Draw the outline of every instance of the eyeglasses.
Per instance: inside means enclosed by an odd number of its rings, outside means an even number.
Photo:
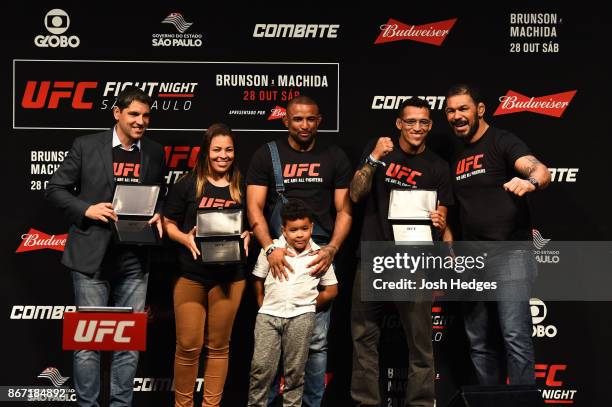
[[[415,127],[417,123],[419,123],[421,127],[427,128],[428,127],[432,124],[432,121],[428,119],[422,119],[418,120],[414,119],[400,119],[406,126],[410,128]]]

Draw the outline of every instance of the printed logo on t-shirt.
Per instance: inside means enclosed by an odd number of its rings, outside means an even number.
[[[420,172],[399,164],[394,163],[390,163],[387,169],[386,173],[385,182],[398,185],[404,187],[415,188],[417,187],[417,183],[416,179],[424,174]]]
[[[456,180],[461,180],[475,175],[482,174],[486,173],[486,169],[483,167],[484,155],[483,153],[469,156],[461,160],[457,163],[456,172]]]
[[[320,175],[319,171],[321,164],[319,163],[300,163],[296,164],[285,164],[283,173],[284,183],[322,183],[323,179]]]
[[[113,162],[113,168],[115,180],[117,182],[132,182],[137,183],[139,178],[140,168],[140,164],[131,163],[127,162]]]
[[[232,200],[227,200],[219,198],[211,198],[204,196],[200,202],[199,208],[221,208],[228,207],[236,205],[236,202]]]

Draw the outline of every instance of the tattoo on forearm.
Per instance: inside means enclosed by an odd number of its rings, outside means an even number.
[[[355,175],[352,180],[350,186],[350,197],[353,202],[359,202],[364,196],[370,192],[372,184],[373,175],[375,170],[371,165],[365,164]]]
[[[530,177],[532,174],[541,163],[536,157],[532,156],[527,156],[526,159],[528,161],[528,165],[523,166],[520,170],[521,174],[526,177]]]

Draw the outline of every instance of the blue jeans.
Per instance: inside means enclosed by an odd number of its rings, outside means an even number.
[[[499,284],[500,300],[471,302],[463,304],[464,322],[466,332],[471,348],[471,356],[479,384],[484,385],[504,384],[506,377],[501,366],[506,365],[509,381],[511,385],[528,384],[535,384],[534,364],[535,360],[532,338],[532,321],[529,300],[532,282],[537,272],[537,266],[531,252],[511,251],[489,261],[486,268],[493,267],[490,274],[495,275]],[[504,276],[521,276],[519,279],[502,281]]]
[[[327,335],[330,323],[331,306],[326,310],[317,312],[315,316],[315,324],[310,343],[308,358],[305,369],[304,384],[304,391],[302,405],[308,407],[316,407],[320,406],[325,390],[325,377],[327,365],[327,352],[328,346]]]
[[[304,382],[304,391],[302,401],[302,405],[308,407],[316,407],[320,406],[325,390],[325,377],[327,365],[327,350],[328,346],[327,335],[330,322],[331,306],[326,310],[315,313],[315,323],[310,342],[308,358],[305,369]],[[279,394],[280,374],[283,368],[279,368],[279,372],[276,377],[269,394],[268,405],[270,405]]]
[[[88,275],[72,270],[73,283],[75,296],[75,306],[105,306],[111,304],[115,306],[128,306],[133,307],[134,311],[143,311],[145,303],[148,275],[144,272],[141,259],[128,250],[121,250],[115,253],[108,265],[110,270],[103,269],[92,275]],[[99,407],[98,398],[100,391],[100,351],[81,350],[74,352],[73,366],[74,384],[78,403],[80,407]],[[113,353],[111,365],[110,407],[131,406],[132,400],[133,384],[139,357],[138,351],[117,351]]]

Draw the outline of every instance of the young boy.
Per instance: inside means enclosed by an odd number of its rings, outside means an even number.
[[[285,384],[283,394],[283,406],[301,406],[304,381],[304,371],[317,309],[324,309],[337,294],[337,281],[332,265],[320,279],[312,276],[306,265],[312,261],[312,254],[320,248],[311,239],[313,227],[312,214],[306,205],[300,200],[290,199],[283,207],[281,214],[283,235],[273,243],[278,247],[286,248],[288,255],[286,259],[293,269],[286,280],[276,280],[269,271],[269,264],[262,249],[253,272],[256,277],[255,284],[259,308],[255,328],[255,345],[251,368],[248,406],[266,406],[270,386],[276,374],[281,353],[283,358]]]

